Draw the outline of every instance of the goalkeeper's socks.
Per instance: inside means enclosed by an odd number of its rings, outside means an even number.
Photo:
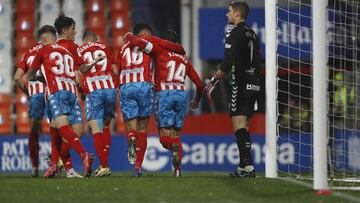
[[[93,135],[94,146],[100,162],[100,165],[104,168],[108,167],[106,163],[105,164],[104,150],[103,139],[103,135],[99,132],[94,134]]]
[[[251,141],[249,133],[247,129],[243,128],[240,129],[235,132],[235,133],[237,145],[240,153],[240,162],[239,166],[242,168],[249,165],[253,165],[251,154]]]
[[[143,132],[139,132],[138,135],[136,142],[136,155],[135,168],[141,169],[139,168],[141,168],[144,157],[145,152],[147,147],[147,134]]]
[[[71,129],[69,125],[68,125],[61,127],[59,130],[60,134],[71,146],[78,154],[81,158],[82,159],[84,159],[86,155],[86,152],[82,144],[81,143],[79,138],[78,138],[76,133]]]
[[[171,150],[172,144],[171,138],[168,136],[160,136],[160,142],[165,149]]]
[[[178,144],[179,148],[179,157],[181,161],[182,159],[182,153],[183,155],[182,145],[180,137],[175,137],[171,139],[172,144]]]
[[[107,166],[108,164],[108,159],[110,151],[111,139],[110,129],[108,127],[103,129],[103,145],[104,157],[104,161]]]
[[[35,168],[37,168],[39,164],[39,134],[33,132],[29,134],[29,146],[30,158],[32,163],[32,167]]]
[[[59,139],[59,135],[57,129],[53,127],[50,127],[51,143],[51,165],[55,165],[59,159],[60,155],[60,144],[61,140]]]

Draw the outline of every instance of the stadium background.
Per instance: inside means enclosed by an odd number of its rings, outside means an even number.
[[[132,25],[138,22],[145,22],[153,27],[155,35],[162,36],[163,32],[170,28],[176,30],[181,36],[182,43],[197,71],[203,79],[210,77],[222,60],[223,54],[223,35],[227,20],[225,15],[227,4],[231,1],[201,0],[91,0],[84,1],[68,0],[0,0],[0,154],[0,170],[4,172],[15,171],[31,171],[31,164],[28,155],[27,135],[29,131],[28,116],[28,98],[14,85],[13,75],[22,56],[36,41],[36,30],[44,24],[52,24],[57,16],[62,13],[75,19],[77,33],[76,42],[81,45],[81,36],[86,29],[96,32],[100,37],[101,41],[111,46],[115,57],[123,41],[122,35],[131,30]],[[203,98],[200,111],[195,113],[189,112],[182,131],[184,144],[184,170],[203,171],[227,171],[236,167],[239,158],[237,152],[232,133],[230,119],[227,113],[227,97],[226,93],[227,83],[225,79],[215,90],[214,100],[209,101]],[[264,109],[265,103],[264,86],[264,68],[262,74],[262,92],[258,99],[258,109],[250,123],[250,130],[252,134],[254,159],[257,171],[264,171]],[[113,141],[110,158],[111,168],[115,171],[130,170],[126,157],[127,147],[124,136],[124,125],[120,112],[119,105],[117,105],[117,115],[112,128]],[[144,164],[144,169],[149,171],[170,170],[171,166],[169,154],[163,151],[161,146],[157,139],[157,130],[152,117],[149,128],[150,133],[148,148]],[[260,0],[248,1],[251,9],[248,21],[250,26],[256,31],[261,41],[261,53],[264,60],[265,25],[264,8],[264,1]],[[291,167],[298,155],[294,153],[298,145],[289,143],[279,143],[279,167]],[[48,122],[44,118],[42,127],[41,148],[40,154],[43,160],[50,151]],[[85,126],[82,139],[87,149],[94,151],[89,129]],[[310,45],[308,40],[291,42],[305,47]],[[301,140],[310,142],[310,136],[304,135]],[[42,160],[40,170],[46,169],[46,163]],[[80,161],[76,160],[75,168],[81,168]],[[188,85],[189,92],[193,95],[194,91],[193,87]],[[302,161],[308,162],[311,160],[303,157]],[[305,150],[305,156],[307,151],[310,155],[310,148]],[[295,29],[294,32],[302,32]],[[298,94],[309,94],[306,92]]]

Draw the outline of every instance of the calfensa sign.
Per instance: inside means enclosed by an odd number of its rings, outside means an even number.
[[[200,136],[182,136],[183,146],[183,158],[182,162],[184,171],[220,171],[227,172],[235,169],[239,161],[239,156],[236,143],[233,135],[228,135],[210,136],[202,135]],[[0,156],[1,160],[0,165],[1,172],[20,172],[31,171],[31,162],[29,157],[28,142],[26,137],[16,136],[0,136]],[[299,142],[290,143],[284,142],[279,142],[278,147],[278,167],[284,170],[291,169],[298,170],[299,165],[307,166],[311,163],[310,156],[310,144],[311,137],[306,135],[302,136],[293,135],[291,139],[300,141],[300,136],[304,145],[300,147]],[[143,170],[148,172],[157,171],[171,171],[171,155],[169,151],[165,150],[159,142],[158,136],[149,136],[148,139],[147,151],[143,163]],[[127,160],[127,142],[124,136],[113,136],[112,145],[109,158],[110,166],[113,171],[131,171],[132,167]],[[265,167],[265,137],[262,135],[252,136],[252,151],[254,164],[257,171],[264,171]],[[51,150],[49,136],[41,136],[40,143],[40,170],[44,171],[48,167],[45,159]],[[94,153],[93,142],[91,136],[82,136],[81,140],[87,150]],[[82,163],[76,154],[72,152],[73,165],[76,170],[83,171]],[[303,158],[299,159],[299,153],[295,153],[301,148]],[[98,167],[98,160],[96,157],[94,167]],[[301,159],[301,163],[297,162]]]

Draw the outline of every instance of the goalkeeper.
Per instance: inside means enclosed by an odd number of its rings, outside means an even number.
[[[230,114],[233,128],[235,134],[236,140],[240,155],[240,163],[236,170],[230,174],[230,176],[239,177],[255,177],[255,171],[251,155],[251,141],[248,129],[248,122],[253,112],[256,100],[256,96],[260,90],[259,79],[260,64],[259,45],[258,37],[252,29],[248,27],[245,21],[249,11],[248,3],[236,1],[229,4],[227,15],[229,24],[225,34],[226,38],[225,43],[225,56],[224,61],[205,88],[205,90],[209,99],[214,88],[217,83],[226,73],[230,73],[230,77],[231,89],[229,101]]]

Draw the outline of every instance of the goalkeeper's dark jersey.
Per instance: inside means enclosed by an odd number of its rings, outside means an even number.
[[[235,26],[229,26],[226,31],[225,35],[226,39],[225,44],[225,56],[224,61],[220,68],[223,71],[230,74],[231,85],[235,86],[239,86],[242,92],[246,92],[252,94],[252,92],[259,92],[260,90],[259,82],[260,64],[260,56],[259,41],[257,36],[253,30],[247,26],[246,22],[242,22]]]

